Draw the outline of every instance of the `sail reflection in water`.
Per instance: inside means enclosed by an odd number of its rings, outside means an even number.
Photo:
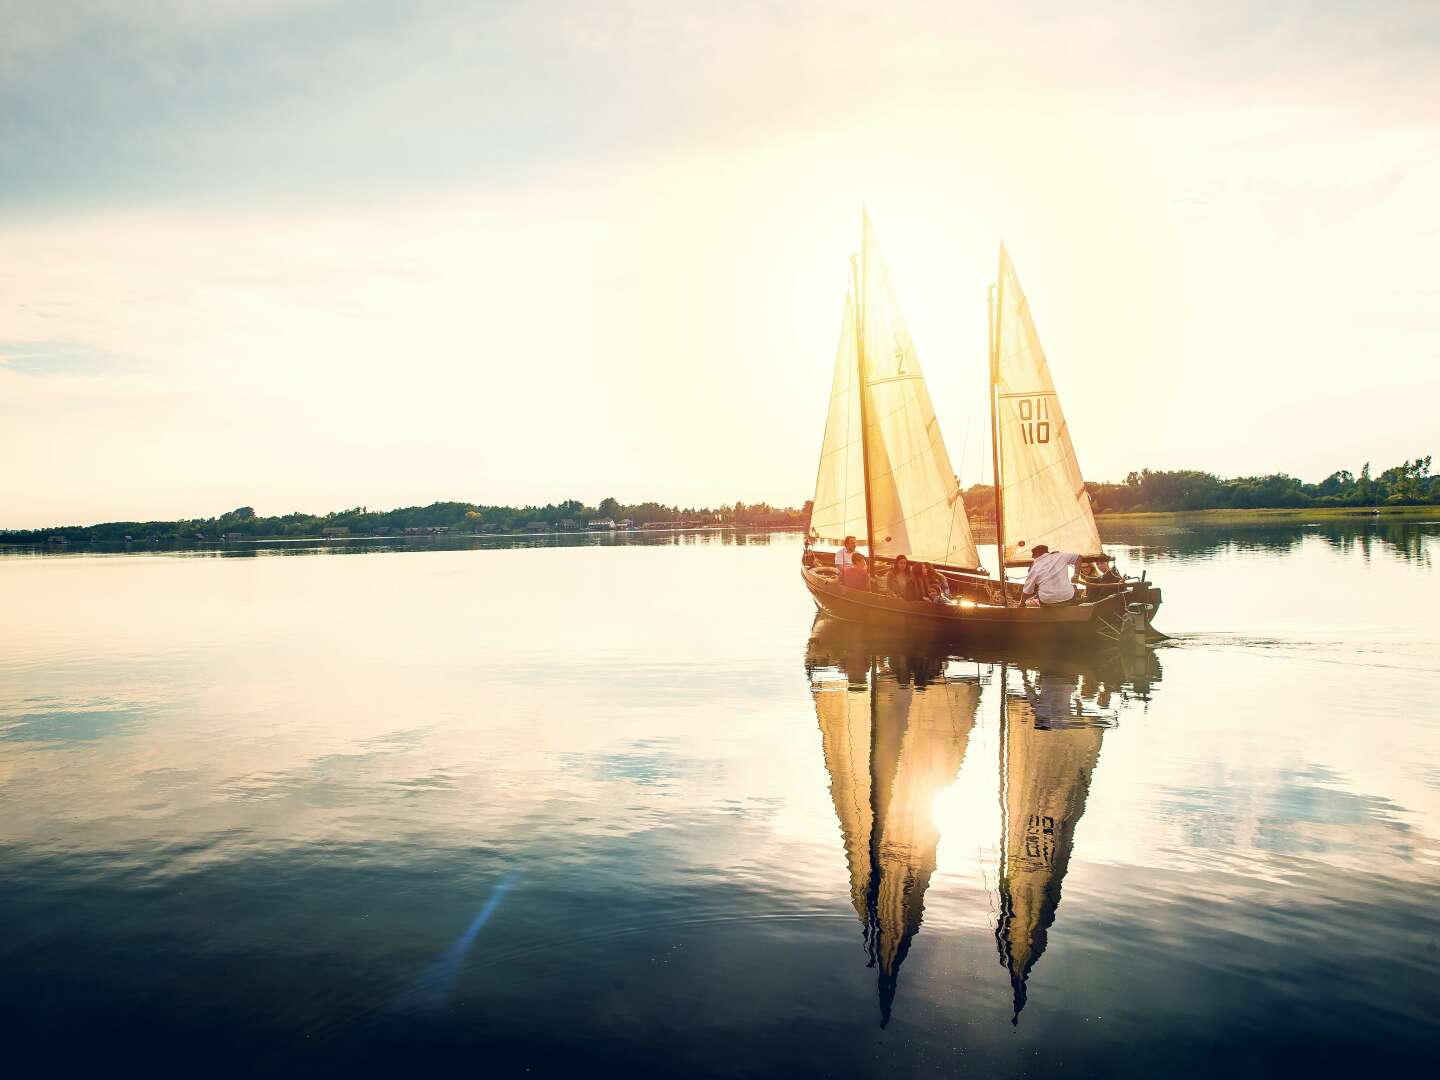
[[[1145,700],[1160,668],[1152,652],[1126,658],[1117,654],[1082,665],[1047,664],[1042,671],[1012,664],[1012,658],[935,655],[922,646],[878,642],[854,625],[820,617],[809,645],[807,664],[830,787],[849,869],[851,902],[859,918],[869,966],[877,968],[881,1026],[890,1021],[901,966],[920,927],[941,834],[934,810],[937,796],[957,780],[978,715],[983,683],[999,698],[999,768],[998,917],[993,930],[1000,960],[1010,980],[1014,1024],[1026,1003],[1028,978],[1046,949],[1105,732],[1129,699]],[[978,661],[980,675],[958,676],[952,673],[960,660]]]
[[[886,658],[851,655],[842,661],[846,680],[830,681],[812,676],[812,687],[835,810],[839,820],[849,868],[852,903],[860,920],[870,965],[878,968],[881,1025],[888,1024],[901,966],[920,924],[940,836],[934,813],[935,797],[957,778],[976,716],[980,693],[978,682],[943,676],[943,661],[894,654]]]
[[[1008,969],[1012,985],[1015,1023],[1026,1002],[1026,980],[1044,951],[1060,900],[1061,887],[1072,853],[1076,826],[1084,812],[1092,775],[1099,758],[1104,721],[1076,709],[1077,677],[1043,673],[1034,683],[1022,669],[1018,674],[1024,693],[1005,692],[1001,722],[1001,777],[1003,841],[1001,848],[1000,911],[995,934],[1001,962]]]

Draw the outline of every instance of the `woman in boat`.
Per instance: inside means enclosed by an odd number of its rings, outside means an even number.
[[[889,592],[897,598],[907,600],[921,599],[922,594],[913,574],[911,564],[905,555],[897,555],[887,578],[886,583]]]

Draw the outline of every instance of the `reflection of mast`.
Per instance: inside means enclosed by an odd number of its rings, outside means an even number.
[[[934,798],[958,776],[978,702],[978,685],[941,679],[927,683],[919,671],[911,682],[903,660],[896,657],[887,670],[872,661],[870,686],[858,691],[817,690],[814,695],[833,801],[841,829],[851,881],[851,901],[859,917],[870,965],[877,968],[882,1027],[889,1021],[900,968],[922,921],[924,896],[935,867],[940,831],[934,820]]]
[[[1000,912],[995,933],[1000,960],[1009,972],[1013,992],[1014,1024],[1026,1002],[1026,979],[1046,948],[1049,928],[1054,922],[1072,850],[1076,825],[1083,814],[1093,772],[1101,748],[1102,728],[1079,721],[1070,710],[1077,683],[1075,676],[1052,674],[1041,675],[1038,693],[1024,677],[1025,695],[1012,697],[1004,693],[1006,682],[1002,667],[1001,689],[1000,786],[1002,833],[999,887]]]

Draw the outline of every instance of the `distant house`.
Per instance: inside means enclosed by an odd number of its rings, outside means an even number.
[[[614,526],[617,529],[627,530],[635,528],[632,520],[628,519],[623,519],[616,522]]]
[[[548,522],[540,521],[531,521],[526,526],[526,531],[532,533],[546,533],[552,530]]]
[[[323,537],[328,538],[334,538],[348,535],[348,527],[327,527],[322,530]],[[227,534],[227,540],[230,535]]]
[[[602,530],[613,530],[616,526],[614,520],[609,518],[592,519],[588,524],[588,529],[597,531]]]
[[[567,532],[580,530],[581,524],[574,519],[563,519],[558,522],[556,526],[559,531]]]
[[[490,534],[499,533],[503,531],[503,527],[499,524],[495,523],[489,523],[480,526],[478,531],[483,533]]]
[[[244,534],[238,532],[232,531],[224,533],[224,539],[227,541],[237,541],[243,539]],[[126,540],[130,539],[127,535]]]

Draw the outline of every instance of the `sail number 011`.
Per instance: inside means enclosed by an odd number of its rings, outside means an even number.
[[[1051,439],[1051,423],[1049,417],[1047,397],[1035,397],[1033,398],[1019,398],[1018,403],[1021,435],[1024,442],[1028,444],[1047,444]]]

